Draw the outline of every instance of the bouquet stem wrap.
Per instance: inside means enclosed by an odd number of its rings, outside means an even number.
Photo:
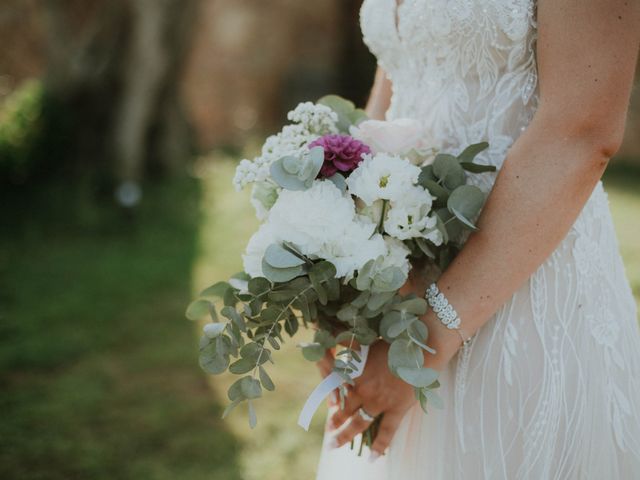
[[[307,431],[309,430],[310,423],[315,413],[325,398],[334,390],[344,383],[344,379],[336,373],[332,372],[313,390],[302,409],[298,419],[298,425]],[[353,360],[356,367],[354,371],[349,374],[350,378],[354,379],[362,375],[367,361],[369,346],[362,345],[359,354],[360,358],[360,362]]]

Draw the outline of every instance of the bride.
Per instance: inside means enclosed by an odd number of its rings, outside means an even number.
[[[621,141],[640,37],[640,2],[630,0],[365,0],[360,15],[365,40],[380,64],[368,108],[369,116],[389,119],[407,117],[423,120],[429,140],[441,150],[458,154],[462,146],[485,140],[491,144],[482,161],[499,167],[499,174],[476,175],[478,186],[490,194],[476,232],[437,284],[461,317],[464,333],[474,336],[465,356],[459,355],[460,336],[443,327],[432,310],[423,319],[430,329],[429,341],[438,354],[427,354],[425,365],[440,370],[444,408],[423,415],[410,387],[389,373],[386,363],[386,342],[373,344],[365,371],[348,393],[344,409],[332,409],[318,472],[318,479],[538,479],[640,479],[640,344],[634,300],[623,270],[607,201],[599,178]],[[384,414],[380,431],[367,459],[350,451],[349,442],[367,427],[369,416]],[[405,288],[423,296],[427,286],[416,274]]]

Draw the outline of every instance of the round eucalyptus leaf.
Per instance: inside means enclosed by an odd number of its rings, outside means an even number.
[[[245,398],[249,399],[253,399],[258,398],[262,396],[262,389],[259,381],[251,376],[246,376],[241,379],[240,384],[240,388],[242,393]]]
[[[221,374],[225,372],[229,365],[229,357],[219,354],[215,354],[217,355],[205,356],[201,355],[199,358],[199,363],[202,369],[206,372],[215,375]]]
[[[389,337],[393,338],[397,337],[408,329],[412,323],[416,322],[416,317],[413,315],[408,315],[400,313],[399,320],[388,327],[387,333]]]
[[[417,297],[407,299],[394,305],[393,308],[396,310],[410,313],[416,315],[423,315],[427,312],[428,305],[425,299]]]
[[[247,359],[242,358],[232,363],[229,367],[229,371],[234,374],[242,374],[247,373],[255,367],[255,363],[252,362]]]
[[[327,179],[332,182],[343,194],[347,192],[347,186],[346,181],[344,176],[339,173],[337,173]]]
[[[185,315],[189,320],[199,320],[209,314],[211,302],[201,299],[193,301],[189,304],[186,310]]]
[[[430,404],[432,404],[434,408],[440,409],[444,409],[444,403],[441,397],[433,389],[429,389],[425,388],[422,391],[425,396]]]
[[[270,169],[271,178],[281,187],[288,190],[299,191],[306,190],[308,187],[305,182],[296,175],[286,171],[283,165],[282,158],[271,164]]]
[[[305,260],[292,253],[277,243],[273,243],[267,247],[264,256],[264,260],[272,267],[281,269],[299,266],[304,264]]]
[[[484,193],[478,187],[471,185],[464,185],[455,189],[451,194],[447,202],[447,208],[456,218],[469,228],[475,230],[476,228],[473,222],[483,206],[485,199]]]
[[[429,368],[422,368],[401,366],[397,368],[397,373],[399,377],[407,383],[415,387],[420,388],[427,387],[435,382],[438,377],[438,373],[436,370]]]
[[[448,154],[438,154],[435,159],[433,165],[433,171],[435,175],[447,189],[452,190],[459,186],[464,184],[466,179],[464,171],[456,157]]]
[[[226,323],[207,323],[203,328],[203,332],[205,336],[211,339],[217,338],[219,336],[223,333],[227,325]]]
[[[275,283],[280,283],[287,282],[303,274],[304,274],[304,267],[301,265],[293,267],[285,268],[276,268],[272,266],[263,258],[262,265],[262,271],[266,278]]]
[[[325,351],[324,347],[318,343],[307,343],[301,344],[302,353],[305,359],[309,361],[316,362],[323,358]]]
[[[388,353],[388,362],[390,370],[397,373],[397,369],[402,367],[415,368],[420,368],[424,363],[424,358],[422,350],[419,347],[409,340],[404,338],[398,338],[391,343]]]
[[[293,175],[297,175],[300,170],[301,164],[302,163],[300,159],[292,156],[287,156],[282,158],[281,162],[282,164],[282,168],[288,173]]]
[[[224,298],[225,292],[232,286],[228,282],[220,281],[209,287],[200,292],[200,297],[213,297]]]
[[[271,284],[267,278],[261,277],[257,277],[249,280],[248,283],[248,289],[250,293],[257,297],[258,297],[268,292],[271,288]]]

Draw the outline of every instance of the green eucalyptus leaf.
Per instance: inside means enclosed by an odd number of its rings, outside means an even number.
[[[354,114],[356,109],[354,103],[336,95],[327,95],[318,100],[318,104],[327,106],[333,110],[338,116],[337,128],[344,133],[348,133],[350,126],[354,125],[354,118],[356,121],[359,117]]]
[[[203,328],[204,335],[209,338],[212,339],[216,338],[222,334],[227,327],[227,323],[207,323]]]
[[[418,184],[426,188],[425,182],[430,180],[431,181],[436,181],[439,179],[435,175],[433,171],[433,165],[431,164],[421,168],[421,171],[418,178]]]
[[[201,319],[209,313],[211,304],[208,300],[199,299],[194,301],[189,304],[184,315],[190,320],[196,321]]]
[[[222,416],[224,420],[231,412],[242,400],[234,400],[231,404],[227,405],[224,410]]]
[[[275,268],[281,269],[295,267],[305,264],[305,260],[297,256],[278,244],[275,243],[268,246],[264,255],[264,260],[271,266]]]
[[[281,159],[282,167],[288,174],[297,175],[300,170],[301,164],[302,162],[298,158],[291,156],[286,156]]]
[[[225,292],[232,286],[228,282],[220,281],[209,287],[200,292],[200,297],[213,297],[224,298]]]
[[[390,325],[387,330],[387,335],[392,338],[396,338],[397,337],[408,329],[412,323],[418,319],[413,315],[408,315],[401,313],[399,320]]]
[[[422,391],[425,396],[428,400],[428,402],[434,406],[434,408],[440,409],[444,409],[444,403],[441,397],[433,389],[429,389],[425,388]]]
[[[247,377],[243,377],[235,381],[229,388],[227,392],[227,397],[228,395],[229,400],[234,401],[244,400],[245,398],[242,392],[241,385],[244,378],[252,378],[248,376]]]
[[[326,349],[332,348],[336,346],[336,340],[331,334],[331,333],[325,330],[317,330],[314,335],[314,343],[317,343],[321,345]]]
[[[259,381],[251,376],[247,376],[242,378],[240,384],[240,388],[242,393],[245,398],[250,399],[260,398],[262,395],[262,389]]]
[[[381,292],[371,293],[368,300],[367,304],[367,308],[373,311],[378,310],[389,302],[396,294],[396,290],[392,290],[387,292]]]
[[[447,208],[454,216],[469,228],[476,230],[473,221],[479,213],[484,203],[485,199],[484,193],[477,187],[472,185],[464,185],[455,189],[451,194],[447,202]]]
[[[235,307],[226,306],[221,309],[221,315],[235,323],[242,332],[246,331],[246,323],[242,315],[236,311]]]
[[[332,182],[343,194],[346,193],[347,189],[347,183],[346,185],[345,177],[339,173],[337,173],[327,179]]]
[[[250,399],[248,402],[249,426],[252,429],[256,427],[257,423],[257,417],[253,403]]]
[[[446,205],[449,195],[449,191],[444,188],[434,180],[426,180],[421,184],[432,196],[436,197],[435,205]]]
[[[401,366],[397,368],[396,372],[401,379],[413,386],[419,388],[427,387],[435,382],[438,378],[438,373],[436,370],[429,368],[422,368]]]
[[[306,343],[300,344],[304,358],[309,361],[316,362],[322,359],[325,353],[325,348],[319,343],[314,342],[312,343]]]
[[[265,389],[269,391],[273,391],[275,390],[275,386],[273,382],[263,366],[259,366],[259,375],[260,381],[262,385]]]
[[[400,311],[407,312],[416,315],[423,315],[427,312],[428,305],[425,299],[416,297],[414,297],[402,301],[394,305],[393,309]]]
[[[389,334],[389,329],[396,323],[401,321],[401,316],[400,312],[394,311],[392,310],[386,313],[385,313],[381,320],[379,328],[380,333],[382,337],[390,342],[394,339]]]
[[[435,254],[432,249],[428,242],[423,238],[418,237],[414,239],[416,244],[421,252],[429,258],[432,259],[436,259]]]
[[[255,367],[255,363],[252,362],[248,359],[242,358],[232,363],[229,367],[229,371],[234,374],[242,374],[247,373]]]
[[[270,176],[279,186],[287,190],[298,191],[302,191],[308,189],[306,183],[297,176],[286,171],[283,165],[283,158],[271,164],[270,169]]]
[[[448,154],[437,154],[433,163],[433,173],[445,187],[451,190],[464,184],[466,179],[464,171],[456,157]]]
[[[388,353],[388,363],[391,371],[397,374],[397,369],[402,367],[415,368],[420,368],[424,363],[424,357],[422,349],[417,346],[411,341],[404,338],[397,338],[391,344]]]
[[[284,268],[276,268],[272,266],[263,258],[262,265],[262,271],[266,278],[275,283],[280,283],[287,282],[295,278],[304,274],[304,265],[299,265],[294,267]]]
[[[205,354],[201,353],[199,357],[199,364],[202,369],[206,372],[215,375],[217,375],[225,372],[229,366],[229,357],[225,355],[220,354],[216,352],[211,354]]]
[[[469,146],[457,157],[460,162],[472,162],[475,157],[481,152],[487,149],[490,145],[486,142],[481,142],[479,143],[473,144]]]
[[[259,297],[267,293],[271,288],[271,284],[267,278],[261,277],[257,277],[255,278],[251,278],[248,282],[248,288],[249,292],[253,294],[254,296]]]
[[[405,284],[407,279],[407,276],[400,267],[391,266],[377,273],[373,278],[371,289],[374,292],[395,292]]]
[[[480,164],[469,162],[461,162],[460,164],[465,171],[476,174],[488,172],[492,172],[496,171],[496,167],[492,165],[488,165]]]

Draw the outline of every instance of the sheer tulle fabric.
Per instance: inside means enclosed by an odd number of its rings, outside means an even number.
[[[454,360],[441,379],[445,408],[424,415],[418,406],[407,414],[386,456],[371,464],[346,447],[333,451],[324,446],[317,479],[385,480],[518,479],[640,479],[640,339],[635,302],[624,272],[605,193],[599,183],[571,231],[551,256],[481,331],[473,342],[467,369]],[[434,146],[456,152],[464,145],[488,139],[492,147],[480,157],[486,163],[500,166],[510,145],[527,126],[537,106],[535,50],[535,3],[529,0],[405,0],[398,8],[395,0],[365,0],[361,13],[363,37],[392,80],[394,91],[388,118],[412,117],[424,121]],[[486,174],[478,185],[488,192],[496,176]]]

